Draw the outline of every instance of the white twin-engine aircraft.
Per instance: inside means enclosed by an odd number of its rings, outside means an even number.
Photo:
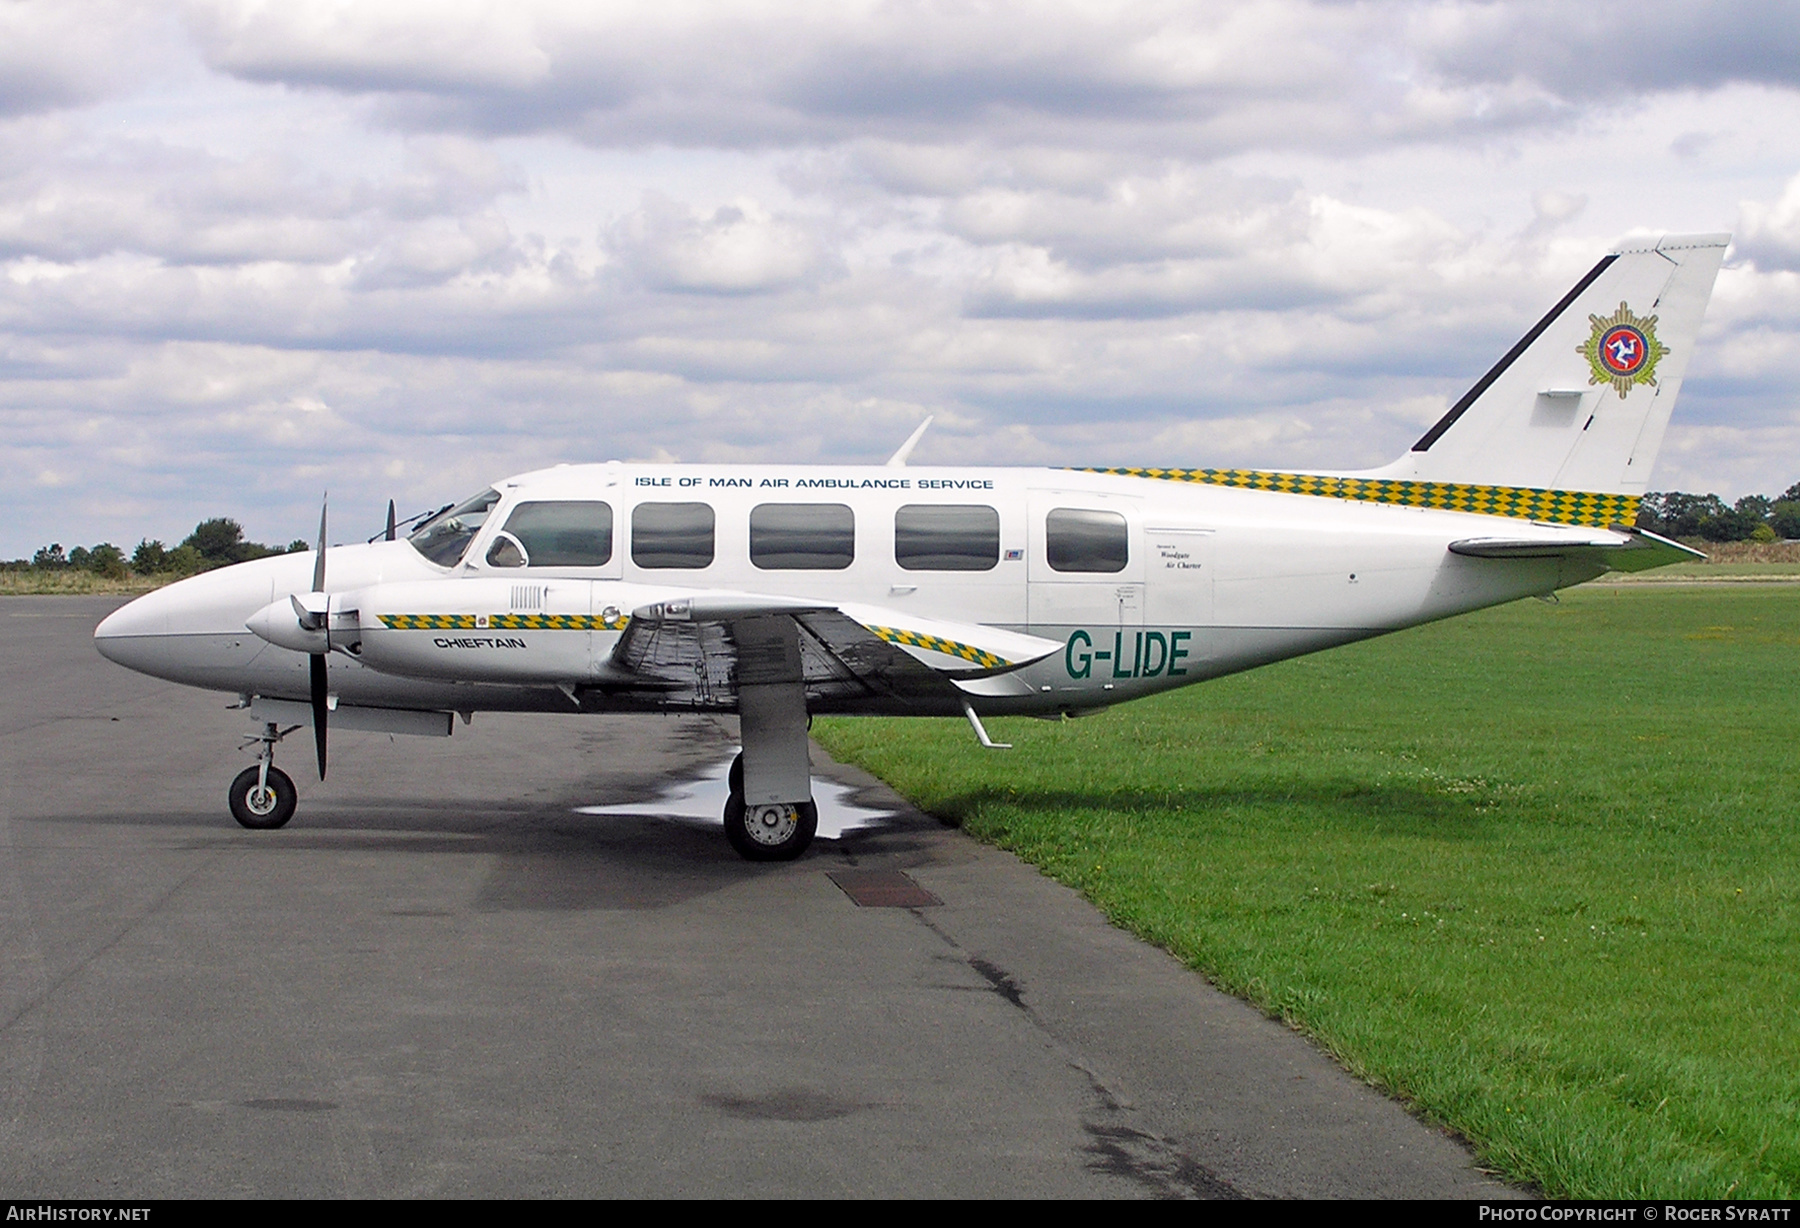
[[[167,680],[235,694],[254,722],[258,759],[231,783],[230,810],[245,827],[278,829],[296,810],[295,786],[272,762],[277,742],[310,723],[323,779],[327,727],[445,736],[475,711],[738,713],[742,741],[724,817],[731,845],[753,861],[797,858],[816,832],[807,732],[812,713],[964,716],[985,746],[984,714],[1070,715],[1592,579],[1609,569],[1642,570],[1699,555],[1633,526],[1729,236],[1674,237],[1607,255],[1396,463],[1361,473],[1196,469],[929,469],[904,467],[917,432],[885,467],[603,464],[563,466],[510,478],[433,516],[406,536],[360,544],[315,551],[248,562],[191,578],[130,602],[97,627],[98,650],[117,663]]]

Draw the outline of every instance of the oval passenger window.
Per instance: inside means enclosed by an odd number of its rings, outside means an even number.
[[[715,515],[710,505],[696,502],[639,503],[632,511],[632,560],[635,565],[648,569],[702,569],[711,565],[714,555]]]
[[[952,505],[918,504],[899,507],[895,516],[895,560],[901,568],[911,571],[982,571],[994,568],[1000,559],[1000,519],[997,510],[987,505]]]
[[[805,570],[837,570],[850,567],[855,555],[855,518],[851,507],[841,504],[767,504],[755,506],[749,519],[749,549],[751,562],[760,569]]]

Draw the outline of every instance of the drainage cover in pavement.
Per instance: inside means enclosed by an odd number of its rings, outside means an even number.
[[[828,877],[860,907],[893,907],[908,908],[942,905],[940,899],[920,886],[905,873],[891,870],[841,870],[828,872]]]

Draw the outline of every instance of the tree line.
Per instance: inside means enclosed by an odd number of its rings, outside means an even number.
[[[1716,494],[1695,495],[1682,492],[1651,492],[1642,498],[1636,522],[1637,526],[1671,538],[1697,538],[1712,542],[1756,541],[1763,542],[1800,539],[1800,482],[1796,482],[1778,496],[1746,495],[1729,506]]]
[[[90,547],[76,546],[66,552],[60,542],[39,548],[31,558],[0,562],[0,570],[13,571],[33,570],[44,571],[85,570],[107,578],[122,579],[132,576],[177,578],[247,560],[312,549],[310,542],[296,539],[285,547],[271,546],[246,540],[241,524],[227,517],[202,520],[188,537],[171,549],[159,540],[143,538],[130,555],[108,541]]]

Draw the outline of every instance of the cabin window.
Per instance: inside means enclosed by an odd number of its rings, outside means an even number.
[[[760,569],[789,570],[835,570],[847,568],[855,558],[855,519],[851,507],[841,504],[802,504],[766,503],[753,508],[749,521],[749,549],[751,562]]]
[[[1115,573],[1124,570],[1128,562],[1128,529],[1125,517],[1117,512],[1086,509],[1059,508],[1049,511],[1046,520],[1046,553],[1049,566],[1058,572]]]
[[[714,557],[715,515],[711,505],[697,502],[653,502],[637,504],[632,513],[632,561],[639,567],[649,569],[698,569],[710,566]]]
[[[995,568],[999,559],[1000,524],[998,511],[985,505],[914,505],[899,507],[895,517],[895,558],[900,567],[909,571],[981,571]]]
[[[593,567],[609,563],[613,549],[613,512],[609,503],[594,501],[534,501],[519,504],[509,515],[504,527],[487,552],[487,563],[497,567]]]
[[[501,497],[497,490],[489,489],[430,518],[408,537],[409,543],[431,562],[444,567],[452,567],[461,560],[469,545]]]

